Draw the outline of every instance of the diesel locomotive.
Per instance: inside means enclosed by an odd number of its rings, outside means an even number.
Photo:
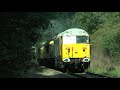
[[[85,30],[77,28],[70,28],[72,29],[68,29],[60,33],[51,40],[48,41],[44,43],[44,44],[40,49],[40,54],[39,54],[41,59],[44,61],[44,64],[47,64],[56,68],[59,68],[65,70],[72,68],[73,69],[79,69],[83,71],[90,67],[90,37],[89,35]],[[45,62],[50,62],[48,63]]]

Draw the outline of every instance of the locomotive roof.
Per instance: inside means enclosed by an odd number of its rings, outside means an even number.
[[[84,35],[89,36],[89,35],[85,30],[76,28],[70,28],[72,29],[68,29],[63,32],[58,34],[57,37],[58,38],[61,36],[68,36],[71,35],[69,36],[74,35]]]

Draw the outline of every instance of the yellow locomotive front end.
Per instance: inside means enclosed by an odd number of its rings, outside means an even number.
[[[62,58],[63,62],[67,62],[67,59],[70,58],[75,58],[84,59],[81,61],[86,62],[90,61],[90,44],[66,44],[64,45],[63,43],[62,48]],[[68,60],[68,62],[69,62],[69,61]]]
[[[73,66],[76,68],[82,68],[87,69],[90,65],[90,49],[89,36],[82,35],[80,36],[66,36],[62,37],[63,40],[61,41],[63,41],[61,45],[61,53],[62,61],[65,63],[69,64],[69,66],[75,65]]]

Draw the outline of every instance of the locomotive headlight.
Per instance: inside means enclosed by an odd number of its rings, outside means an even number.
[[[89,58],[85,58],[81,61],[85,62],[89,62],[91,60]]]
[[[64,58],[63,61],[66,62],[70,62],[70,59],[68,58]]]

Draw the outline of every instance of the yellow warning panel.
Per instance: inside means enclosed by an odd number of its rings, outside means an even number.
[[[63,44],[62,47],[62,51],[61,49],[62,53],[62,59],[65,58],[84,58],[85,57],[90,58],[90,44]]]

